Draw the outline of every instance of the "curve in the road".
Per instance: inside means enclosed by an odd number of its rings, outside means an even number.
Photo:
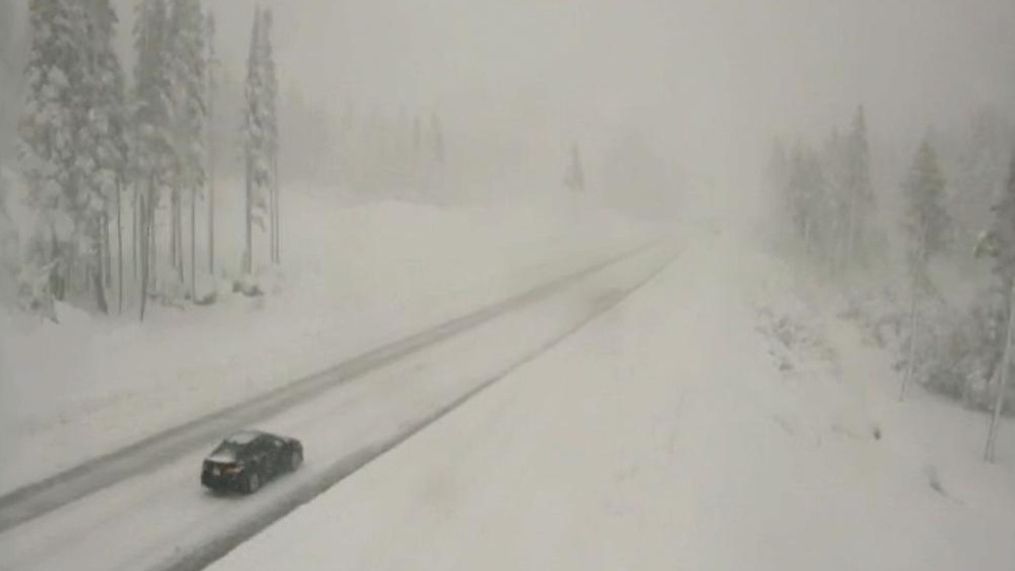
[[[573,326],[527,353],[467,392],[428,416],[410,425],[403,431],[379,443],[361,449],[334,462],[317,478],[295,489],[268,511],[262,512],[232,529],[229,533],[213,538],[173,560],[163,562],[157,571],[197,571],[203,569],[296,508],[310,501],[353,473],[459,407],[496,383],[551,349],[621,302],[653,280],[666,268],[677,254],[673,253],[665,258],[663,262],[643,279],[628,288],[608,292],[594,301],[590,312]]]
[[[357,356],[329,369],[170,429],[160,432],[114,452],[96,458],[36,483],[25,486],[0,497],[0,533],[109,486],[125,478],[153,470],[189,452],[207,444],[211,440],[278,413],[400,358],[412,354],[483,324],[503,314],[546,297],[554,292],[618,262],[648,249],[653,244],[644,244],[637,247],[514,296]]]

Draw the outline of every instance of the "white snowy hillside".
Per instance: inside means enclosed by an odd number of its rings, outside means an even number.
[[[986,416],[958,408],[922,391],[903,404],[896,401],[898,374],[889,367],[889,356],[862,338],[856,325],[822,309],[829,292],[798,284],[793,269],[728,230],[717,236],[696,235],[660,275],[573,336],[257,536],[211,567],[217,571],[290,567],[302,569],[535,569],[924,570],[1011,569],[1015,564],[1015,545],[1009,540],[1015,521],[1015,430],[1006,425],[998,464],[984,464],[980,456]]]

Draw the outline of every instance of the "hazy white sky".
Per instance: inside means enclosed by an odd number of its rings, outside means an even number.
[[[690,173],[757,175],[755,159],[773,133],[818,136],[836,122],[845,123],[858,103],[866,104],[874,138],[911,141],[932,124],[947,125],[979,105],[992,104],[1015,116],[1015,0],[263,0],[275,8],[277,49],[284,87],[299,87],[309,100],[338,110],[351,101],[364,110],[376,106],[394,115],[399,107],[440,110],[450,129],[482,134],[506,149],[523,149],[530,157],[563,157],[571,139],[581,140],[593,153],[615,139],[640,130],[664,155],[675,158]],[[221,0],[214,2],[220,26],[220,45],[240,77],[255,0]],[[128,27],[134,0],[118,0],[118,7]]]
[[[278,50],[287,83],[300,85],[308,96],[328,104],[346,101],[373,102],[391,108],[437,107],[452,124],[482,125],[537,144],[566,144],[558,138],[604,140],[613,131],[636,127],[689,163],[717,165],[762,145],[772,132],[825,132],[834,121],[845,122],[858,102],[866,103],[874,130],[915,133],[932,123],[945,123],[983,103],[1015,111],[1015,2],[1007,0],[428,0],[290,0],[274,2],[278,24]],[[251,0],[231,0],[217,4],[227,43],[240,53],[249,25]]]

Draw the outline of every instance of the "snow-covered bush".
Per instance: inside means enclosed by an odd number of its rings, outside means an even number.
[[[905,324],[906,310],[895,291],[889,287],[876,290],[851,292],[845,299],[845,308],[838,312],[838,317],[851,320],[858,324],[865,337],[882,349],[899,346]]]
[[[960,401],[970,407],[988,409],[993,401],[1005,332],[1003,295],[989,287],[978,292],[970,307],[962,306],[938,296],[926,297],[917,324],[917,341],[913,379],[932,392]],[[854,292],[839,315],[856,323],[871,341],[894,355],[895,369],[901,373],[906,369],[911,332],[909,328],[908,309],[904,295],[889,288],[864,292]],[[1015,402],[1015,383],[1010,383],[1008,401]]]

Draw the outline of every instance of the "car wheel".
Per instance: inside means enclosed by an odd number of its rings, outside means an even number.
[[[290,471],[296,471],[301,464],[303,459],[302,452],[298,450],[293,450],[290,455],[289,468]]]
[[[261,480],[260,476],[256,471],[252,471],[251,473],[246,476],[245,483],[245,492],[248,494],[252,494],[256,492],[261,486]]]

